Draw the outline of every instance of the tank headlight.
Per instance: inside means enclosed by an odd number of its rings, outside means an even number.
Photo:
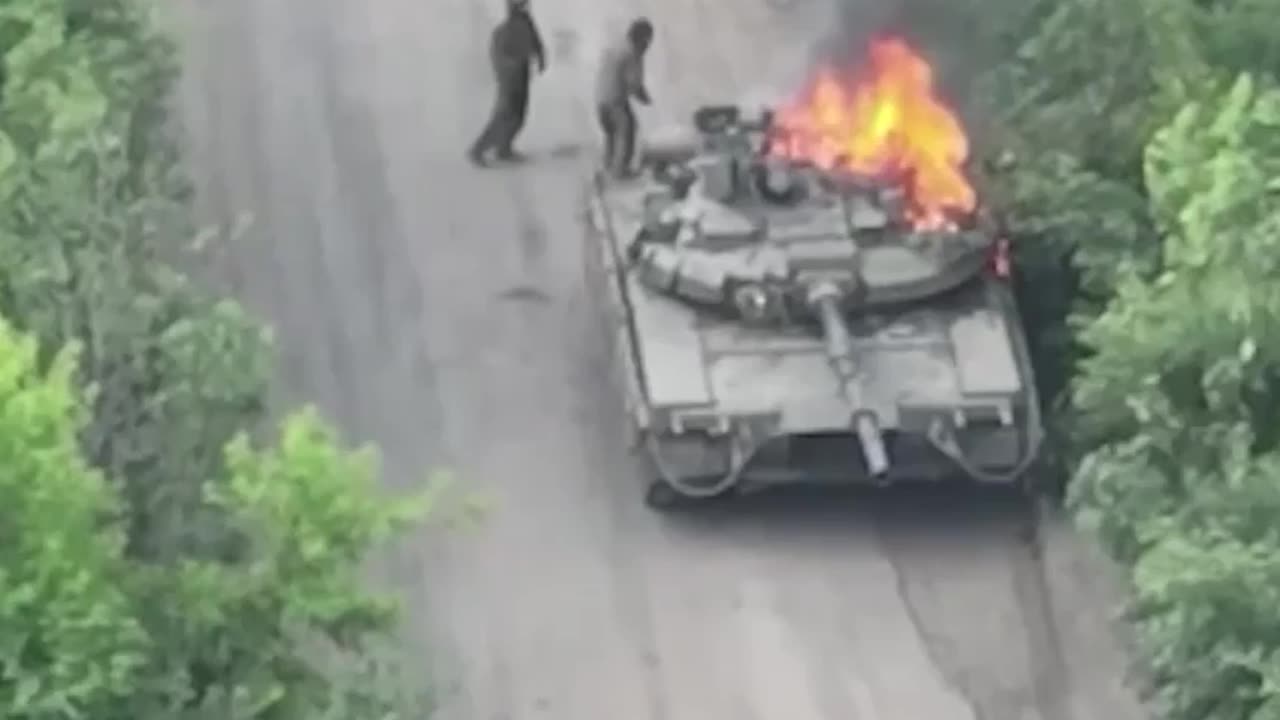
[[[763,286],[755,283],[747,283],[735,289],[733,293],[733,302],[737,310],[744,320],[751,322],[764,322],[769,320],[776,314],[777,302],[774,296]]]

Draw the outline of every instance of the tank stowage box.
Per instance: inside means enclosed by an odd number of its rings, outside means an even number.
[[[1027,349],[1008,279],[1007,245],[978,213],[943,229],[922,231],[905,220],[903,194],[887,184],[776,159],[768,151],[768,118],[746,123],[735,108],[700,110],[689,130],[647,146],[642,177],[627,182],[593,178],[587,191],[586,282],[611,346],[614,370],[640,444],[654,467],[646,497],[651,506],[664,508],[741,491],[791,483],[869,483],[961,479],[998,484],[1025,483],[1043,436]]]

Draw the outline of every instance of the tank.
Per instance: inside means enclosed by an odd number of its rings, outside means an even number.
[[[970,482],[1025,487],[1043,437],[1032,369],[1011,287],[1008,243],[982,210],[930,231],[909,222],[905,194],[892,182],[819,169],[770,154],[771,115],[766,111],[751,119],[738,107],[701,107],[688,126],[652,139],[643,151],[641,176],[624,182],[593,176],[586,193],[586,283],[638,451],[647,458],[645,502],[664,510],[749,491],[799,483],[888,485],[907,482]]]

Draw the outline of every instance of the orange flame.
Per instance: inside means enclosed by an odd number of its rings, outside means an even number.
[[[868,176],[901,182],[908,201],[907,218],[917,229],[952,227],[949,216],[972,213],[976,206],[976,193],[961,170],[969,151],[968,140],[958,119],[934,93],[932,68],[909,45],[897,38],[880,38],[871,43],[865,70],[851,78],[829,67],[822,70],[796,101],[778,111],[775,118],[776,137],[772,151],[787,158],[811,162],[824,169],[842,169]]]

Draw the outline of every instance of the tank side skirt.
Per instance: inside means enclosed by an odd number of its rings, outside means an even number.
[[[1019,481],[1034,465],[1038,459],[1044,436],[1039,400],[1032,375],[1033,369],[1020,318],[1008,289],[988,283],[986,293],[990,305],[999,308],[1004,322],[1005,333],[1016,367],[1020,388],[1015,395],[1023,398],[1025,407],[1022,413],[1024,443],[1022,456],[1012,469],[1002,472],[991,472],[976,466],[957,445],[953,431],[937,422],[927,435],[929,441],[952,460],[971,477],[981,482],[995,484],[1005,484]]]
[[[646,400],[648,393],[644,378],[639,370],[635,330],[629,319],[631,308],[624,284],[625,267],[620,260],[616,248],[612,221],[601,197],[601,182],[598,176],[593,179],[588,192],[588,211],[592,242],[603,244],[607,247],[601,255],[601,270],[606,274],[606,299],[611,309],[609,332],[616,335],[610,339],[623,381],[626,402],[637,432],[643,434],[649,431],[652,421],[652,410]]]

